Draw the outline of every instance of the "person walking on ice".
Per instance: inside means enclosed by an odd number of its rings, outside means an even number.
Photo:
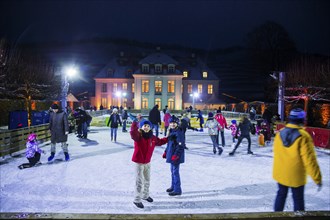
[[[274,157],[273,168],[273,179],[279,184],[274,206],[274,211],[283,211],[289,187],[291,189],[294,206],[294,211],[305,211],[304,198],[304,187],[307,182],[307,175],[309,175],[318,186],[318,191],[320,191],[322,186],[322,177],[319,165],[318,164],[314,146],[313,140],[309,133],[303,128],[306,114],[302,109],[297,108],[290,111],[288,124],[279,132],[275,135],[273,150]]]
[[[236,132],[235,139],[237,136],[238,140],[238,141],[234,148],[232,152],[229,153],[229,156],[233,156],[235,153],[235,152],[241,143],[244,138],[246,138],[248,141],[248,149],[247,154],[253,154],[253,152],[251,150],[251,140],[250,133],[253,129],[253,125],[252,124],[247,117],[248,116],[243,116],[240,123],[239,124],[237,129]],[[240,136],[238,137],[239,132],[240,132]]]
[[[52,108],[53,112],[50,116],[49,124],[49,128],[51,133],[51,154],[48,158],[49,162],[53,160],[55,156],[56,150],[56,144],[61,142],[61,146],[65,156],[65,160],[69,162],[70,158],[68,151],[68,146],[66,142],[67,142],[69,132],[69,128],[67,115],[64,111],[60,110],[59,111],[59,106],[57,104],[53,104],[51,108]]]
[[[133,202],[135,206],[142,209],[144,206],[142,202],[142,199],[152,203],[153,201],[149,194],[150,178],[151,159],[155,146],[160,146],[167,143],[167,137],[161,138],[156,137],[151,129],[152,125],[150,121],[144,119],[140,116],[134,118],[130,113],[129,115],[133,120],[130,132],[131,137],[134,141],[134,150],[132,158],[132,161],[136,163],[135,169],[136,173],[135,192],[135,198]]]

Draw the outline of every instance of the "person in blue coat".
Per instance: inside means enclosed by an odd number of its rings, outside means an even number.
[[[179,172],[181,163],[184,163],[185,157],[185,147],[184,149],[185,144],[184,133],[180,127],[178,126],[179,124],[179,119],[175,116],[173,114],[169,120],[169,130],[168,141],[167,146],[163,155],[163,158],[167,160],[165,162],[170,163],[171,175],[171,187],[166,190],[169,194],[171,196],[175,196],[180,195],[182,194],[180,174]]]

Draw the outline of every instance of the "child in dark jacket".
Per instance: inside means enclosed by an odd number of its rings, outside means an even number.
[[[41,153],[44,153],[45,155],[45,151],[44,151],[38,147],[37,135],[33,133],[28,136],[26,146],[26,153],[25,153],[27,160],[28,158],[29,163],[24,163],[18,166],[19,169],[29,168],[41,163],[40,162]]]
[[[136,183],[135,198],[133,203],[139,208],[145,208],[141,200],[145,200],[149,202],[153,202],[153,199],[149,196],[150,176],[150,169],[151,165],[150,163],[151,159],[155,146],[160,146],[167,143],[167,137],[161,138],[161,139],[153,135],[151,128],[152,125],[150,121],[140,118],[137,119],[135,118],[131,126],[130,134],[132,139],[134,140],[134,150],[132,158],[132,161],[136,163]]]
[[[185,153],[184,155],[185,149],[185,141],[184,134],[182,130],[178,125],[179,125],[179,119],[173,115],[169,121],[170,123],[170,127],[168,139],[168,143],[164,153],[163,156],[167,163],[170,163],[171,167],[171,177],[172,175],[171,187],[166,190],[169,194],[170,196],[174,196],[181,195],[182,193],[180,175],[179,171],[181,162],[182,163],[184,163],[185,157]]]
[[[244,138],[246,138],[248,141],[248,154],[253,154],[253,152],[251,150],[251,143],[250,132],[252,131],[253,127],[252,123],[250,121],[247,117],[248,116],[243,116],[242,120],[241,121],[238,126],[235,137],[237,137],[238,137],[238,139],[238,141],[235,147],[232,152],[229,153],[230,156],[233,156],[235,152],[239,146],[243,139]],[[239,131],[241,134],[239,137],[238,136]]]

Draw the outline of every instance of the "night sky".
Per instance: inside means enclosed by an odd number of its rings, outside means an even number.
[[[247,33],[269,20],[277,22],[289,32],[290,37],[294,40],[299,51],[310,53],[330,54],[330,1],[326,0],[142,0],[41,0],[0,0],[0,22],[1,26],[0,35],[20,43],[31,41],[37,42],[58,41],[67,41],[97,37],[122,37],[146,42],[176,44],[184,46],[206,49],[223,48],[239,45],[244,45],[244,39]]]

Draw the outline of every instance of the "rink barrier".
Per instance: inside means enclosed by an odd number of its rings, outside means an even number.
[[[26,140],[28,135],[32,133],[36,133],[39,143],[43,143],[49,140],[50,140],[51,135],[49,131],[49,124],[41,124],[43,125],[39,125],[22,128],[13,130],[9,130],[1,131],[0,134],[0,157],[3,157],[7,155],[13,156],[13,152],[14,153],[18,152],[26,148]]]
[[[246,219],[250,220],[271,219],[273,220],[278,219],[282,220],[291,219],[302,219],[307,220],[314,219],[321,220],[325,219],[329,219],[330,215],[330,211],[305,211],[303,212],[265,212],[243,213],[229,213],[209,214],[205,213],[199,214],[93,214],[65,213],[30,213],[26,212],[16,213],[0,213],[0,219],[129,219],[172,219],[170,220],[179,219]]]
[[[328,149],[330,149],[330,129],[321,128],[311,127],[305,127],[305,130],[310,134],[313,139],[314,145],[317,147]],[[283,123],[277,123],[276,126],[276,130],[277,132],[284,127],[285,127],[285,124]]]

